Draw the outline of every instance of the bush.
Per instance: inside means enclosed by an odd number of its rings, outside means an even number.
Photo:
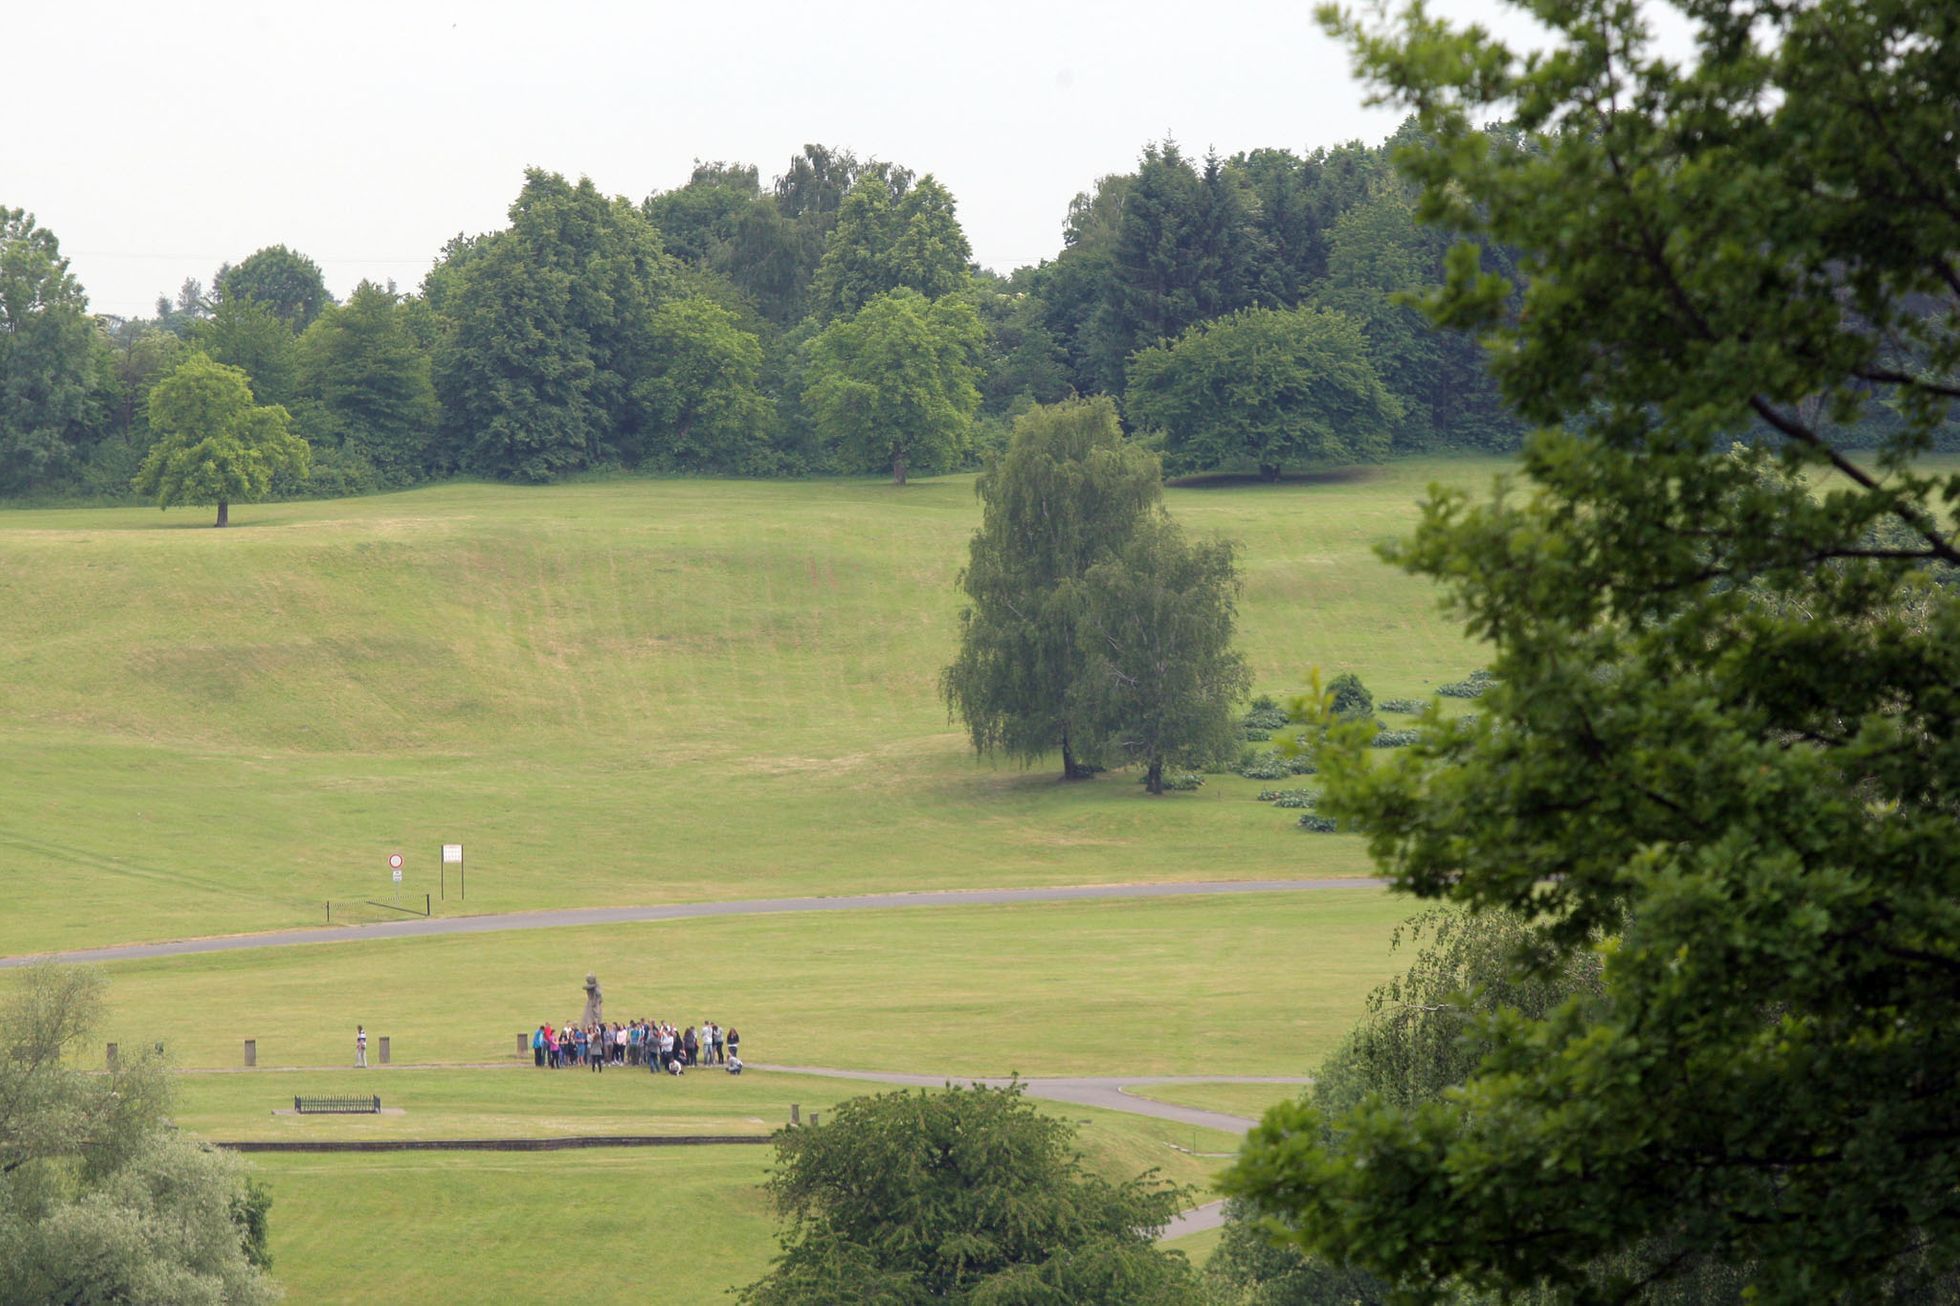
[[[1184,792],[1196,790],[1205,783],[1205,776],[1197,772],[1181,772],[1165,771],[1162,776],[1162,788],[1166,791]],[[1140,784],[1148,784],[1148,772],[1138,778]]]
[[[1358,720],[1372,716],[1374,710],[1373,697],[1356,674],[1344,671],[1328,685],[1332,715],[1339,720]]]
[[[1286,727],[1289,720],[1287,712],[1269,695],[1261,695],[1254,699],[1242,720],[1245,738],[1249,740],[1262,740],[1270,737],[1273,733]]]
[[[1310,809],[1316,805],[1316,796],[1312,791],[1304,789],[1266,790],[1261,795],[1261,800],[1271,802],[1276,808],[1297,810]]]
[[[1233,771],[1244,778],[1263,780],[1275,780],[1297,775],[1313,775],[1316,769],[1308,754],[1303,751],[1288,755],[1275,749],[1268,748],[1261,750],[1245,749]]]
[[[1473,672],[1462,681],[1443,685],[1436,691],[1443,696],[1462,699],[1473,699],[1482,695],[1490,686],[1494,679],[1487,670],[1480,669]]]
[[[1370,742],[1370,748],[1393,748],[1409,746],[1417,742],[1421,735],[1420,731],[1413,729],[1384,729],[1380,730]]]
[[[1311,812],[1301,814],[1298,823],[1301,828],[1310,832],[1325,833],[1332,833],[1337,831],[1337,823],[1331,818],[1321,816]]]
[[[1392,714],[1417,715],[1425,710],[1426,704],[1419,700],[1403,698],[1382,699],[1375,705],[1378,711]]]

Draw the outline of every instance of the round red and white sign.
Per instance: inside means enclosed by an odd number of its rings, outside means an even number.
[[[388,863],[391,869],[400,869],[403,865],[403,859],[402,855],[397,853],[389,856]]]

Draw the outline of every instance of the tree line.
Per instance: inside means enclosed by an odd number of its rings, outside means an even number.
[[[1398,450],[1514,448],[1522,430],[1500,403],[1474,338],[1432,331],[1400,296],[1440,280],[1449,237],[1417,223],[1414,191],[1389,164],[1413,127],[1380,144],[1191,158],[1172,141],[1146,146],[1134,172],[1103,177],[1071,203],[1056,257],[1004,275],[976,267],[951,193],[932,175],[820,145],[807,146],[768,184],[754,164],[698,163],[686,184],[633,203],[544,170],[529,170],[501,230],[451,239],[417,290],[363,281],[341,302],[307,255],[277,244],[184,285],[143,319],[95,316],[54,235],[21,209],[0,209],[0,496],[125,494],[162,435],[150,408],[157,386],[196,354],[241,373],[253,407],[284,409],[310,460],[272,459],[264,492],[334,496],[459,474],[537,483],[589,468],[777,476],[888,471],[895,478],[984,463],[1027,409],[1073,396],[1110,395],[1131,434],[1146,437],[1172,472],[1379,459]],[[1493,273],[1515,272],[1511,252],[1493,243],[1482,254]]]

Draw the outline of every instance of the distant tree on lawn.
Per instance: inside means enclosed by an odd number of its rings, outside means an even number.
[[[951,463],[962,446],[978,403],[978,356],[985,334],[973,307],[959,296],[930,301],[916,290],[902,289],[876,297],[851,316],[838,319],[810,342],[805,399],[819,434],[857,468],[890,466],[895,484],[904,485],[911,470],[936,471]]]
[[[1131,360],[1124,407],[1132,423],[1161,430],[1177,462],[1206,470],[1249,460],[1264,479],[1275,481],[1288,463],[1377,461],[1386,456],[1403,408],[1377,376],[1359,323],[1339,313],[1305,307],[1288,310],[1250,309],[1193,325],[1173,343],[1141,350]]]
[[[1121,1302],[1131,1306],[1184,1306],[1198,1297],[1200,1287],[1183,1256],[1157,1247],[1154,1237],[1179,1209],[1181,1192],[1148,1176],[1115,1185],[1082,1169],[1068,1124],[1036,1111],[1019,1088],[946,1088],[848,1099],[826,1126],[785,1130],[776,1137],[777,1166],[768,1184],[786,1228],[775,1268],[740,1294],[747,1306],[799,1306],[813,1302],[949,1302],[991,1306],[1071,1302]]]
[[[961,648],[941,679],[951,713],[967,725],[975,748],[1028,762],[1059,748],[1065,779],[1082,778],[1094,771],[1093,743],[1077,721],[1085,658],[1078,634],[1088,568],[1119,553],[1139,524],[1160,510],[1160,468],[1156,456],[1125,441],[1113,400],[1097,397],[1035,407],[1017,419],[1006,454],[978,479],[984,522],[971,540],[968,566],[960,578],[971,605],[962,613]]]
[[[1190,542],[1167,516],[1141,523],[1118,554],[1091,567],[1085,578],[1078,637],[1086,665],[1080,694],[1085,725],[1104,750],[1144,765],[1147,791],[1161,795],[1166,764],[1201,766],[1227,760],[1243,740],[1235,708],[1249,688],[1250,676],[1243,658],[1231,648],[1238,583],[1232,544],[1222,540]]]
[[[24,211],[0,206],[0,494],[15,494],[60,480],[78,465],[101,414],[97,381],[98,334],[87,313],[87,299],[52,233]]]
[[[288,413],[282,407],[256,405],[245,373],[195,352],[152,389],[149,401],[150,428],[159,436],[133,482],[137,492],[155,497],[161,509],[180,503],[217,504],[216,527],[226,527],[230,502],[248,502],[264,496],[276,472],[302,477],[310,463],[309,445],[291,432]]]
[[[157,1060],[131,1056],[107,1074],[88,1073],[73,1065],[99,1016],[103,983],[97,972],[48,965],[27,970],[0,1006],[0,1302],[153,1303],[157,1306],[201,1306],[218,1301],[237,1306],[276,1301],[279,1291],[266,1274],[265,1219],[269,1198],[245,1177],[238,1157],[187,1137],[169,1123],[169,1075]]]
[[[222,301],[211,315],[192,324],[188,337],[193,346],[217,362],[243,370],[248,376],[255,401],[264,404],[276,404],[291,408],[300,394],[301,357],[298,343],[286,322],[270,307],[254,299],[239,298]]]

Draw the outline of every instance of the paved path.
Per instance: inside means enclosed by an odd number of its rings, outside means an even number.
[[[0,958],[0,970],[49,959],[67,962],[105,962],[251,949],[413,937],[746,915],[1171,897],[1380,887],[1380,881],[1365,877],[1329,879],[1287,879],[1102,885],[887,893],[850,896],[728,900],[652,906],[558,909],[483,915],[391,921],[375,924],[316,928],[101,947],[48,954]]]
[[[1241,1135],[1258,1123],[1250,1118],[1154,1101],[1125,1092],[1130,1087],[1185,1083],[1253,1083],[1302,1086],[1312,1081],[1305,1077],[1208,1075],[1204,1076],[1105,1076],[1020,1079],[1029,1097],[1147,1116]],[[1002,1086],[1014,1081],[1001,1078],[975,1078],[848,1070],[815,1067],[756,1064],[756,1068],[794,1074],[936,1088],[948,1082]],[[1215,1201],[1182,1212],[1171,1221],[1159,1238],[1166,1241],[1220,1227],[1224,1221],[1224,1201]]]

